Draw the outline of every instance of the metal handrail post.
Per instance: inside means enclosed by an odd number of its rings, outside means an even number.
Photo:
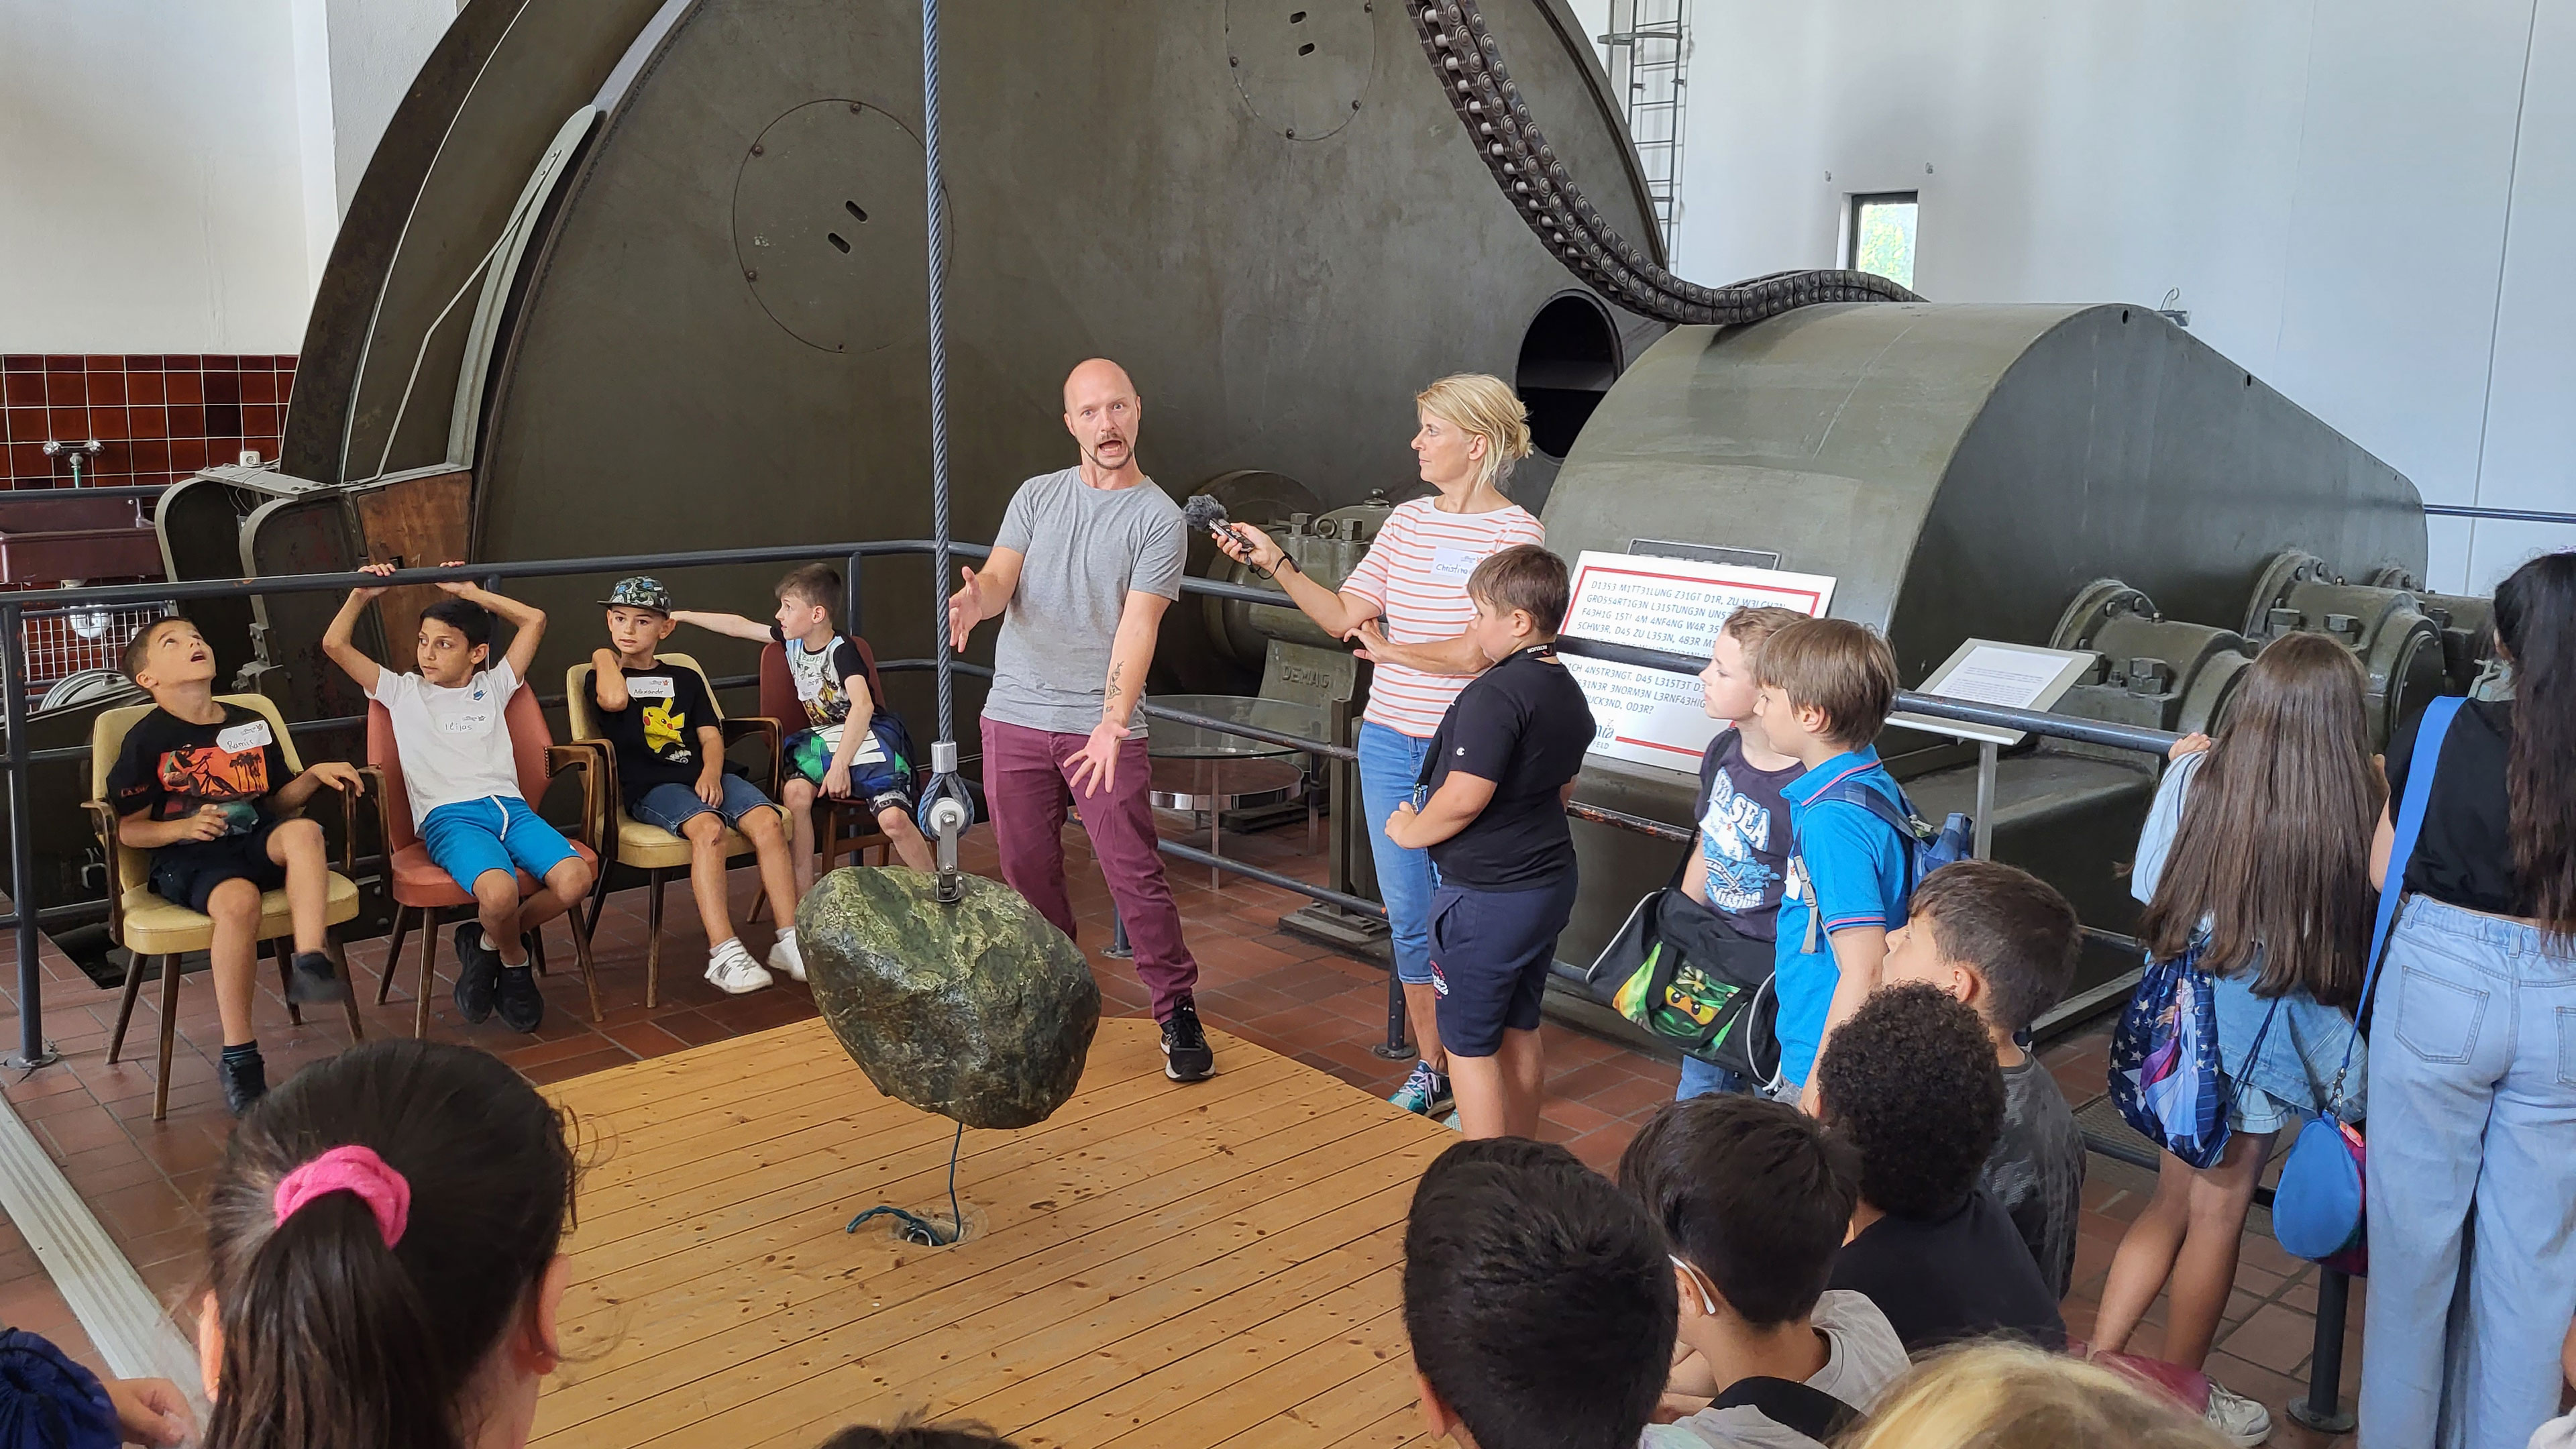
[[[10,890],[15,921],[21,1036],[19,1050],[5,1061],[10,1069],[31,1070],[61,1059],[43,1036],[40,910],[33,901],[35,869],[25,677],[28,672],[20,603],[0,603],[0,692],[5,692],[10,836]]]
[[[854,637],[863,635],[862,618],[862,577],[865,558],[864,553],[852,552],[846,557],[844,573],[845,596],[844,611],[844,631]]]
[[[2306,1397],[2286,1405],[2288,1415],[2303,1426],[2328,1436],[2350,1433],[2356,1426],[2355,1416],[2339,1404],[2344,1336],[2349,1298],[2350,1276],[2330,1267],[2321,1269],[2312,1353],[2311,1375]]]

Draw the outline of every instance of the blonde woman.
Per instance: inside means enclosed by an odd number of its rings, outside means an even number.
[[[1427,851],[1397,846],[1382,834],[1398,803],[1411,802],[1430,741],[1450,703],[1487,661],[1466,634],[1475,613],[1465,583],[1482,559],[1518,544],[1544,544],[1544,527],[1502,491],[1514,464],[1532,452],[1526,409],[1508,385],[1487,374],[1443,377],[1416,396],[1419,428],[1412,442],[1421,477],[1437,495],[1398,504],[1365,557],[1337,592],[1312,581],[1260,529],[1238,524],[1250,547],[1218,531],[1214,540],[1229,556],[1272,574],[1302,611],[1330,634],[1357,641],[1376,668],[1357,741],[1359,773],[1380,890],[1389,915],[1394,960],[1422,1058],[1391,1100],[1410,1111],[1429,1115],[1451,1096],[1436,1023],[1437,994],[1429,959],[1429,915],[1434,883]]]
[[[2131,1449],[2222,1449],[2229,1441],[2173,1400],[2105,1367],[2020,1345],[1989,1343],[1943,1351],[1926,1359],[1885,1391],[1867,1421],[1838,1440],[1840,1449]]]

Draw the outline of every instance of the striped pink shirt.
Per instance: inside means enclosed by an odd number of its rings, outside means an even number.
[[[1518,544],[1544,544],[1544,526],[1518,504],[1479,514],[1444,513],[1428,497],[1397,505],[1365,557],[1340,588],[1380,607],[1387,637],[1395,643],[1425,643],[1454,638],[1467,632],[1475,613],[1465,585],[1475,566],[1489,555]],[[1376,664],[1364,718],[1415,738],[1430,738],[1457,695],[1474,676],[1430,674],[1390,662]]]

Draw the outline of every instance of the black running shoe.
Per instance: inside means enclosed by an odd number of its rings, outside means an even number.
[[[240,1058],[226,1057],[219,1060],[218,1072],[228,1109],[235,1118],[241,1117],[264,1096],[267,1090],[263,1058],[256,1050]]]
[[[469,921],[458,925],[454,938],[459,964],[454,990],[454,1001],[463,1019],[470,1024],[480,1024],[492,1014],[501,964],[497,953],[485,942],[479,922]]]
[[[324,952],[297,952],[292,958],[286,989],[287,999],[298,1004],[333,1003],[348,1000],[350,987],[337,973],[329,956]]]
[[[1176,1005],[1170,1018],[1162,1023],[1162,1049],[1167,1058],[1166,1076],[1178,1082],[1201,1082],[1215,1074],[1213,1054],[1191,998],[1184,997]]]
[[[545,1003],[528,964],[515,967],[502,966],[498,972],[497,999],[498,1014],[505,1025],[523,1033],[534,1033],[542,1021]]]

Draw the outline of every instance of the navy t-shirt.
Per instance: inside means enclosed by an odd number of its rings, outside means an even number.
[[[1796,760],[1779,771],[1763,772],[1745,760],[1740,732],[1730,726],[1713,739],[1702,757],[1694,813],[1699,833],[1697,862],[1710,907],[1728,916],[1733,927],[1749,939],[1773,940],[1785,879],[1790,841],[1790,807],[1781,791],[1806,771]]]
[[[1428,849],[1443,884],[1484,891],[1521,891],[1557,885],[1576,868],[1559,790],[1577,774],[1595,736],[1593,716],[1580,686],[1548,650],[1532,648],[1495,663],[1459,693],[1431,739],[1418,782],[1435,793],[1453,770],[1496,782],[1496,791],[1481,813],[1453,837]]]

